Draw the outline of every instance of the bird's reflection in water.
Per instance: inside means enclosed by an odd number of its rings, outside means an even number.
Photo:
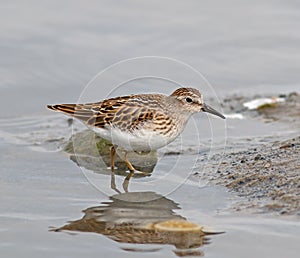
[[[130,246],[122,247],[122,249],[128,251],[151,252],[160,250],[162,246],[157,247],[157,244],[161,245],[165,244],[174,245],[175,247],[174,253],[179,256],[203,256],[204,254],[200,247],[208,242],[207,234],[203,228],[196,224],[189,222],[183,217],[175,213],[173,210],[180,209],[177,203],[167,198],[153,192],[132,192],[111,196],[109,201],[101,203],[101,205],[89,208],[83,211],[84,215],[80,220],[73,221],[53,231],[71,231],[92,232],[104,235],[117,242],[131,244]]]

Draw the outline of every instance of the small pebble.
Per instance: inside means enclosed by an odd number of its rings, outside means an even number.
[[[67,120],[68,126],[71,126],[73,123],[73,118],[68,118]]]
[[[295,144],[293,144],[287,143],[289,144],[285,144],[279,147],[281,149],[290,148],[295,146]]]
[[[262,156],[259,154],[255,156],[254,159],[255,160],[257,161],[258,160],[262,159]]]

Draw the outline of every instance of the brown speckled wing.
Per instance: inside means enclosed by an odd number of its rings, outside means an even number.
[[[164,116],[162,111],[161,113],[162,106],[157,103],[157,95],[152,99],[151,97],[142,95],[137,96],[135,95],[130,96],[126,96],[109,99],[97,103],[77,104],[63,104],[48,106],[49,109],[63,112],[76,118],[84,122],[88,125],[103,128],[109,125],[116,127],[124,131],[133,131],[142,128],[148,129],[155,124],[159,130],[166,129],[166,125],[170,125],[171,121]]]

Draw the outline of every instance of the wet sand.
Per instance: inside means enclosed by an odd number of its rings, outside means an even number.
[[[236,192],[240,196],[245,198],[231,206],[233,210],[246,213],[252,212],[275,213],[281,215],[300,215],[300,140],[299,133],[294,134],[293,137],[281,133],[281,137],[276,138],[271,137],[270,143],[253,145],[249,148],[244,148],[243,150],[235,151],[231,147],[226,151],[220,164],[220,155],[213,156],[204,176],[206,176],[212,183],[225,186],[232,191]],[[241,97],[233,97],[224,101],[224,109],[228,111],[238,112],[246,117],[254,117],[262,120],[267,123],[283,123],[288,127],[299,131],[300,119],[300,95],[296,93],[280,96],[285,98],[285,102],[272,105],[267,105],[252,111],[246,109],[241,105],[248,99]]]

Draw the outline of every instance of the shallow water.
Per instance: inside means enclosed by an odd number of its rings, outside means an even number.
[[[93,224],[87,228],[84,224],[70,231],[54,232],[52,230],[66,225],[83,217],[82,210],[105,207],[111,205],[111,196],[116,196],[116,192],[111,189],[109,172],[97,173],[80,168],[58,149],[69,136],[72,130],[64,116],[49,116],[43,117],[30,117],[19,119],[2,119],[0,135],[1,169],[1,239],[1,254],[7,257],[37,257],[41,256],[50,257],[56,256],[61,257],[89,257],[100,251],[104,255],[123,257],[137,257],[149,253],[157,257],[173,257],[180,253],[204,254],[209,257],[246,257],[281,256],[297,257],[296,245],[299,239],[300,228],[296,218],[279,218],[264,214],[244,215],[232,213],[229,206],[240,199],[222,187],[210,185],[193,177],[193,172],[186,164],[191,164],[194,159],[202,156],[192,144],[183,145],[183,152],[180,156],[180,161],[168,176],[164,176],[178,159],[178,155],[163,155],[164,151],[158,153],[160,157],[151,177],[132,179],[129,185],[130,191],[134,196],[134,192],[151,192],[164,198],[169,205],[162,204],[162,208],[149,209],[145,215],[140,208],[128,209],[126,205],[117,206],[113,205],[114,209],[105,208],[111,225],[122,222],[144,224],[148,221],[156,221],[179,216],[197,224],[205,226],[217,232],[226,231],[222,234],[207,236],[205,244],[193,249],[178,249],[172,244],[146,244],[138,237],[135,243],[118,243],[108,238],[112,237]],[[256,145],[264,138],[263,133],[270,135],[270,126],[256,120],[256,127],[261,129],[256,131]],[[202,153],[208,153],[210,134],[207,138],[202,139]],[[116,182],[121,192],[124,176],[116,176]],[[183,142],[189,142],[187,137],[194,137],[188,129],[183,135]],[[212,151],[221,152],[223,147],[217,141]],[[177,146],[170,145],[166,151],[175,151]],[[195,122],[203,123],[207,118],[199,117]],[[243,149],[247,142],[238,141]],[[231,130],[237,127],[229,123]],[[80,128],[76,122],[73,129]],[[202,169],[197,168],[196,172],[201,173]],[[245,139],[246,135],[239,139]],[[99,216],[101,222],[103,217]]]
[[[47,112],[45,104],[77,101],[85,86],[99,71],[123,59],[147,55],[164,56],[181,60],[189,64],[204,75],[214,89],[189,70],[178,72],[182,67],[164,60],[128,64],[119,68],[114,79],[114,71],[88,89],[81,98],[92,100],[105,98],[118,82],[139,75],[145,75],[150,67],[152,72],[146,79],[132,81],[115,90],[112,94],[152,91],[167,93],[177,85],[172,80],[187,85],[194,85],[205,92],[205,96],[214,98],[213,106],[219,108],[217,97],[221,99],[232,94],[244,96],[266,93],[272,95],[299,90],[300,40],[298,31],[300,19],[299,5],[296,1],[216,2],[202,3],[195,1],[189,3],[155,2],[126,1],[116,6],[113,2],[57,1],[40,2],[32,1],[20,2],[2,1],[0,11],[2,21],[0,25],[0,72],[1,76],[0,87],[0,162],[1,166],[0,189],[1,206],[0,211],[0,249],[1,257],[91,257],[97,255],[133,257],[150,256],[161,257],[175,257],[174,245],[143,245],[119,243],[101,234],[76,232],[54,232],[50,231],[83,217],[82,210],[110,201],[111,196],[117,193],[110,188],[110,176],[81,169],[60,149],[73,131],[65,117]],[[195,223],[207,226],[226,233],[209,236],[211,243],[198,247],[198,254],[204,253],[208,257],[298,257],[300,228],[298,219],[290,217],[277,217],[265,214],[235,214],[228,207],[241,199],[220,186],[208,185],[206,181],[196,181],[192,174],[206,168],[205,164],[194,166],[203,153],[222,153],[225,147],[236,150],[284,137],[294,132],[288,126],[277,123],[267,123],[251,118],[241,120],[229,118],[226,122],[198,114],[188,125],[182,137],[159,153],[159,162],[150,178],[134,178],[129,186],[130,192],[151,191],[173,203],[172,210],[175,214]],[[121,191],[123,177],[117,175],[116,182]],[[178,150],[179,142],[182,155],[164,155]],[[173,173],[165,176],[174,163]],[[76,121],[73,129],[82,129]],[[152,75],[169,79],[153,79]]]

